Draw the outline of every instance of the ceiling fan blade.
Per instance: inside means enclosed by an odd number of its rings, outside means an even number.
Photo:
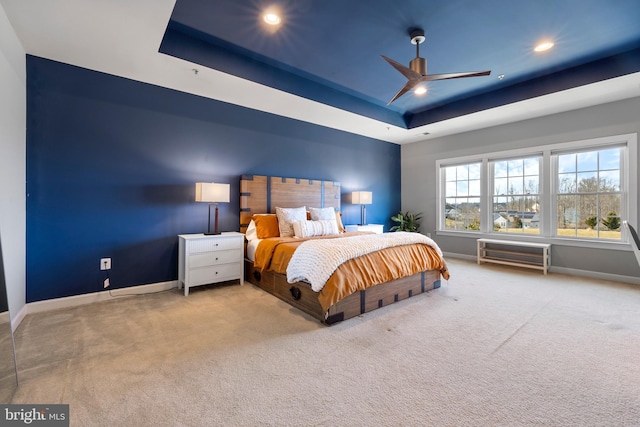
[[[423,81],[430,81],[451,79],[468,77],[483,76],[490,75],[491,71],[469,72],[452,73],[436,74],[429,74],[423,77]]]
[[[421,83],[421,79],[410,79],[396,94],[387,104],[388,105],[389,105],[397,99],[406,93],[411,90],[420,83]]]
[[[422,78],[423,76],[407,67],[383,55],[380,56],[391,65],[402,74],[409,80],[413,80]]]

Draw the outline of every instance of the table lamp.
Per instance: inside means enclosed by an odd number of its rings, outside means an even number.
[[[358,225],[367,225],[366,216],[366,205],[372,204],[372,192],[364,191],[356,191],[352,193],[352,204],[361,204],[361,224]]]
[[[208,225],[208,230],[204,235],[213,235],[220,234],[218,230],[218,203],[222,202],[227,203],[230,201],[230,184],[212,183],[200,182],[196,184],[195,202],[209,202]],[[215,220],[214,231],[211,233],[211,206],[215,204]]]

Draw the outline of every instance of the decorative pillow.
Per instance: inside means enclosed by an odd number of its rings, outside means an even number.
[[[342,217],[342,213],[336,211],[335,213],[335,217],[338,229],[340,233],[344,233],[346,230],[343,224],[341,217]]]
[[[294,236],[293,226],[293,222],[298,221],[305,221],[307,216],[306,209],[304,206],[297,208],[284,208],[276,207],[276,213],[278,222],[279,230],[280,237],[290,237]]]
[[[263,215],[253,215],[253,221],[255,222],[256,232],[257,239],[261,239],[273,237],[279,237],[280,233],[279,231],[278,220],[276,214],[267,214]]]
[[[249,224],[245,233],[245,238],[249,241],[257,239],[257,236],[255,223],[253,219],[252,218]]]
[[[335,209],[331,207],[325,208],[317,208],[309,207],[308,209],[310,213],[310,219],[314,221],[325,220],[332,220],[336,219],[335,213]]]
[[[295,237],[300,237],[302,238],[307,237],[320,236],[335,235],[339,234],[338,228],[335,219],[333,220],[307,221],[308,220],[300,221],[295,221],[293,224],[293,228]]]

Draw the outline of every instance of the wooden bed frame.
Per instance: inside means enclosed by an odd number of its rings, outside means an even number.
[[[268,292],[326,324],[330,325],[436,288],[440,288],[440,272],[436,270],[427,271],[374,286],[348,296],[335,304],[325,313],[318,300],[318,293],[312,290],[310,285],[304,282],[288,283],[285,275],[267,271],[261,272],[253,266],[253,262],[245,257],[245,280]],[[253,215],[263,213],[275,213],[275,207],[332,207],[340,211],[340,182],[266,176],[243,175],[240,182],[240,231],[245,232]]]

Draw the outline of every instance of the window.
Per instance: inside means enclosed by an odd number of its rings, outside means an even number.
[[[480,225],[481,164],[478,163],[444,167],[445,184],[444,197],[445,201],[444,206],[444,228],[450,230],[469,230],[480,231]]]
[[[497,232],[518,233],[539,234],[540,226],[540,202],[539,191],[540,157],[531,157],[496,161],[492,162],[493,166],[493,183],[492,222],[493,231]]]
[[[519,235],[523,237],[554,239],[581,242],[580,245],[599,245],[627,240],[621,229],[622,220],[628,220],[633,224],[638,224],[635,209],[637,205],[637,133],[558,144],[438,161],[439,175],[439,231],[457,233],[473,232],[494,235]]]
[[[601,239],[621,239],[621,215],[624,209],[622,199],[621,182],[622,160],[624,156],[624,149],[620,147],[614,147],[582,152],[575,152],[554,155],[554,160],[557,164],[557,192],[556,196],[557,218],[557,236],[568,236],[580,238]]]

